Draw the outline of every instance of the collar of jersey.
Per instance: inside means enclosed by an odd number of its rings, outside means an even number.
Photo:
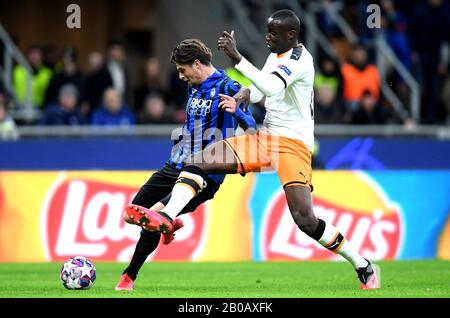
[[[215,72],[208,77],[205,81],[198,85],[193,85],[193,88],[200,89],[208,89],[214,86],[221,80],[222,80],[225,75],[224,71],[222,70],[216,70]]]

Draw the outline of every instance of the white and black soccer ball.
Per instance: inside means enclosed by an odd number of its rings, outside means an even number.
[[[85,257],[81,256],[75,256],[65,261],[61,269],[60,274],[60,278],[62,282],[64,287],[68,289],[89,289],[94,283],[96,279],[96,270],[94,264],[90,260]]]

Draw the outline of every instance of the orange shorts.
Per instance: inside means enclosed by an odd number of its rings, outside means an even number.
[[[312,154],[302,141],[285,137],[270,135],[259,131],[253,135],[248,134],[236,137],[225,139],[224,141],[233,152],[238,164],[238,173],[244,174],[248,172],[258,172],[270,170],[276,170],[283,186],[284,187],[296,185],[310,187],[311,191],[313,190],[312,181],[312,167],[311,162],[312,158]]]

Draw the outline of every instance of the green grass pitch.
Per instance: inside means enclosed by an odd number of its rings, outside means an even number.
[[[131,292],[118,292],[113,290],[125,265],[121,263],[96,263],[97,273],[97,280],[90,290],[65,290],[59,279],[60,263],[17,264],[9,263],[0,263],[0,298],[24,298],[41,297],[70,298],[78,297],[87,298],[119,297],[174,298],[328,298],[342,297],[347,298],[411,298],[419,297],[446,298],[450,297],[450,261],[428,260],[426,261],[386,261],[377,263],[381,266],[382,290],[360,291],[356,273],[348,262],[260,262],[214,263],[145,263],[135,284],[135,290]]]

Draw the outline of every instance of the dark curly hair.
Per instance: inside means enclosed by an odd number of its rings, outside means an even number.
[[[173,49],[171,57],[171,62],[175,64],[192,64],[197,58],[203,65],[210,65],[212,56],[211,50],[199,39],[186,39],[182,41]]]

